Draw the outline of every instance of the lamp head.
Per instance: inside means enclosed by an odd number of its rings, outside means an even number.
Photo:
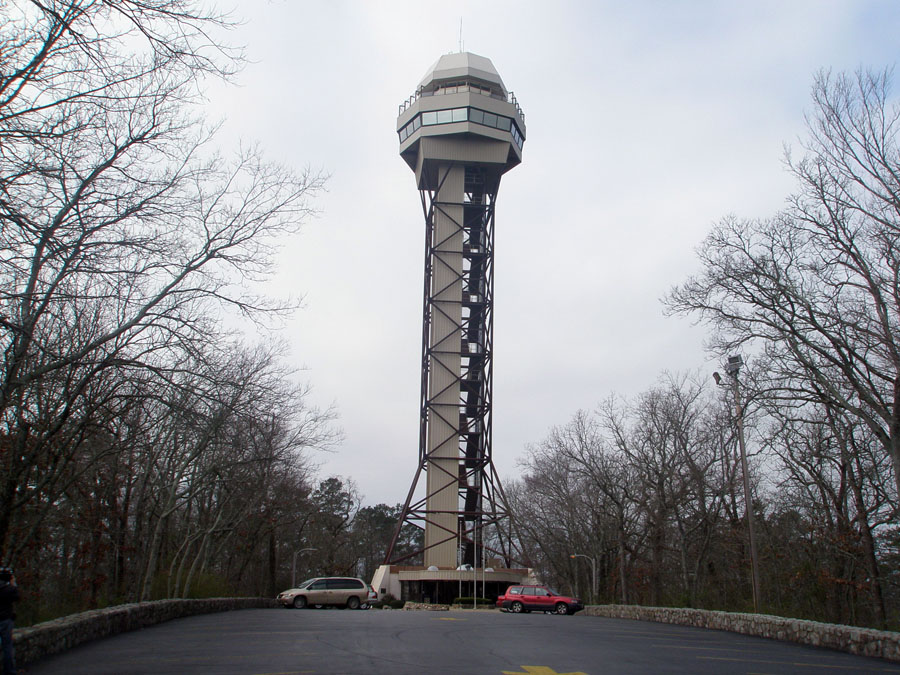
[[[732,377],[736,377],[739,371],[743,364],[742,357],[739,355],[729,357],[725,367],[726,372]]]

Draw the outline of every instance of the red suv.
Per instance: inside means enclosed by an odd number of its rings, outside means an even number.
[[[553,612],[560,615],[573,614],[585,607],[580,599],[561,595],[549,587],[536,585],[515,585],[509,587],[504,594],[498,597],[496,605],[503,610],[516,613],[535,611]]]

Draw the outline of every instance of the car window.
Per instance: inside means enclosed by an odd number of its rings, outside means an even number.
[[[315,578],[311,578],[304,581],[297,587],[303,589],[307,588],[309,584],[310,584],[316,580]]]
[[[360,580],[351,578],[341,578],[337,579],[328,579],[328,588],[334,590],[341,590],[360,589],[364,587],[362,582]]]
[[[325,579],[315,581],[306,588],[309,590],[325,590],[327,587]]]
[[[551,588],[548,587],[548,589],[549,595],[553,595],[556,596],[561,595],[555,589]]]
[[[522,594],[523,589],[520,587],[513,587],[509,589],[507,593],[510,595],[518,595]]]
[[[533,589],[533,594],[536,596],[545,596],[549,595],[546,589],[537,587]]]

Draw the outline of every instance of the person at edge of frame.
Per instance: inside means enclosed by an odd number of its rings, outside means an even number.
[[[16,669],[13,643],[12,638],[15,616],[13,604],[20,600],[20,593],[15,581],[15,577],[11,569],[7,567],[0,567],[0,642],[2,642],[2,671],[4,675],[16,675]]]

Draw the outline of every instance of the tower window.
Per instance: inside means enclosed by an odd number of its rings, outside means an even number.
[[[510,132],[515,143],[520,149],[523,147],[524,139],[514,120],[508,117],[491,113],[475,108],[456,108],[436,111],[423,112],[412,119],[398,132],[401,144],[422,126],[429,126],[468,121]]]

